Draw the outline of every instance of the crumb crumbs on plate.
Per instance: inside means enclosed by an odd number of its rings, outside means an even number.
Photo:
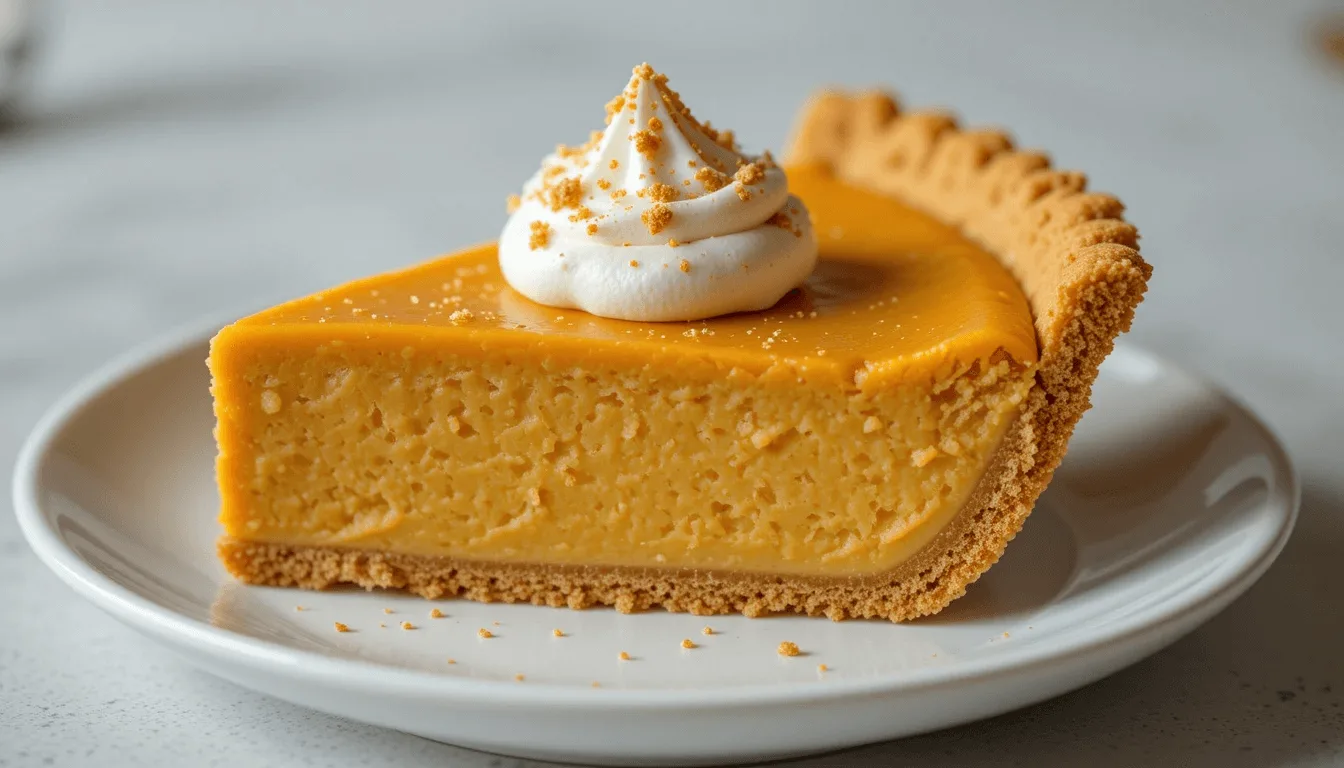
[[[341,633],[345,633],[350,631],[350,628],[345,624],[341,622],[334,622],[334,627],[336,632]]]
[[[493,637],[493,633],[489,630],[485,628],[478,629],[478,636],[482,639],[489,639]]]
[[[429,614],[430,618],[437,619],[445,617],[443,613],[439,608],[433,608]]]
[[[778,645],[777,650],[778,655],[792,657],[800,655],[801,652],[798,646],[792,641],[783,641]]]

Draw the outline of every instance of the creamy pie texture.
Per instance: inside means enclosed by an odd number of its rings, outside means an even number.
[[[352,283],[263,313],[221,333],[213,359],[219,396],[242,405],[225,416],[225,524],[250,539],[515,563],[718,569],[743,572],[854,576],[884,572],[915,554],[964,506],[1031,384],[1036,353],[1027,303],[1010,276],[989,256],[950,229],[889,199],[846,187],[814,169],[795,168],[797,186],[825,228],[821,262],[800,288],[767,310],[683,323],[635,323],[536,305],[502,283],[493,246],[480,247],[417,267]]]
[[[739,153],[731,131],[718,131],[694,118],[664,77],[646,64],[636,67],[627,88],[607,105],[607,126],[582,147],[559,147],[526,186],[500,238],[499,266],[511,287],[536,302],[559,308],[577,308],[602,317],[641,321],[695,320],[734,312],[766,309],[803,281],[817,263],[817,245],[806,206],[790,193],[786,173],[766,154],[756,158]]]

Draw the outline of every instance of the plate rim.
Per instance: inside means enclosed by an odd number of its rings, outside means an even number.
[[[1277,434],[1240,400],[1213,381],[1139,345],[1121,341],[1111,354],[1137,356],[1181,375],[1223,396],[1257,433],[1275,469],[1284,479],[1285,507],[1279,527],[1227,579],[1186,592],[1181,598],[1112,629],[1086,630],[1062,640],[1052,638],[951,667],[928,667],[818,685],[751,684],[719,689],[591,688],[549,683],[523,687],[500,680],[479,679],[394,667],[374,661],[335,657],[229,631],[183,615],[154,603],[103,575],[64,543],[42,510],[40,476],[44,461],[66,427],[102,395],[172,356],[208,341],[220,328],[241,316],[238,312],[219,313],[183,325],[123,352],[82,378],[49,406],[23,443],[13,471],[12,500],[21,531],[39,559],[79,595],[132,628],[171,645],[181,643],[230,663],[242,663],[268,673],[344,688],[356,688],[381,695],[479,703],[483,700],[534,706],[581,704],[591,709],[660,709],[812,704],[862,697],[905,694],[1008,674],[1021,674],[1035,667],[1101,651],[1118,643],[1127,644],[1180,627],[1175,639],[1206,619],[1184,626],[1202,605],[1221,610],[1258,580],[1278,556],[1295,527],[1301,500],[1301,477]],[[1273,495],[1265,503],[1275,507]]]

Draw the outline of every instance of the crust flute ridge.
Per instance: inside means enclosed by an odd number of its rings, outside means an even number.
[[[697,614],[794,612],[833,618],[884,618],[897,622],[939,612],[995,563],[1020,529],[1063,458],[1074,427],[1088,407],[1099,364],[1111,352],[1116,336],[1128,330],[1152,271],[1137,250],[1138,231],[1123,218],[1123,205],[1114,197],[1088,191],[1082,173],[1054,170],[1042,153],[1016,150],[1003,132],[960,129],[950,115],[934,111],[902,112],[894,98],[882,92],[847,93],[830,91],[815,96],[804,111],[785,159],[790,164],[822,164],[844,182],[891,196],[954,226],[996,256],[1021,284],[1031,307],[1040,353],[1036,381],[984,475],[963,510],[920,553],[887,574],[863,578],[774,576],[705,571],[497,564],[316,546],[292,546],[222,538],[217,549],[228,570],[244,582],[321,589],[348,582],[368,588],[399,588],[430,598],[455,595],[479,601],[523,602],[577,608],[609,604],[626,613],[656,607]]]

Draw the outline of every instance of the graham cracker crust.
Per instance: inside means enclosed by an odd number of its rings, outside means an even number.
[[[218,553],[232,575],[248,583],[321,589],[341,584],[403,589],[428,598],[458,596],[479,601],[522,602],[575,609],[607,604],[627,613],[656,607],[696,614],[795,612],[834,619],[878,617],[900,622],[943,610],[995,563],[1021,528],[1063,457],[1073,429],[1088,407],[1099,364],[1111,352],[1116,336],[1128,330],[1152,270],[1137,251],[1137,230],[1122,218],[1123,206],[1114,197],[1088,192],[1083,174],[1053,170],[1044,154],[1016,150],[1001,132],[959,129],[951,116],[936,112],[903,113],[888,94],[826,92],[814,98],[804,112],[786,159],[791,164],[818,163],[846,182],[891,196],[954,225],[996,255],[1021,283],[1033,313],[1040,354],[1035,383],[984,476],[960,514],[921,552],[886,575],[856,578],[799,577],[688,570],[498,564],[327,547],[258,543],[224,537]]]

